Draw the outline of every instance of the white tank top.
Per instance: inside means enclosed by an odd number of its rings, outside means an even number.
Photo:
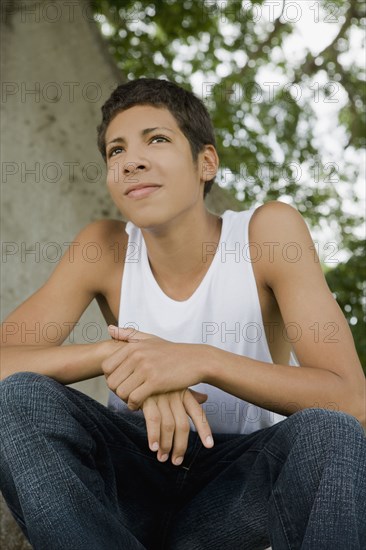
[[[211,265],[195,292],[185,301],[176,301],[166,295],[159,286],[151,270],[145,243],[141,230],[130,221],[125,227],[129,237],[122,282],[119,318],[119,327],[133,326],[139,330],[156,335],[173,342],[190,343],[204,343],[239,355],[266,362],[273,363],[267,342],[252,264],[261,252],[253,243],[249,250],[248,229],[249,221],[255,209],[241,212],[227,211],[222,215],[222,229],[217,250],[213,243],[203,243],[203,259],[214,255]],[[273,425],[286,417],[249,403],[206,383],[201,383],[191,387],[209,395],[203,406],[213,433],[248,433]],[[130,412],[125,403],[110,391],[108,407],[123,411],[127,414],[144,414],[140,411]],[[291,364],[297,364],[293,356]],[[191,429],[196,430],[191,420]]]

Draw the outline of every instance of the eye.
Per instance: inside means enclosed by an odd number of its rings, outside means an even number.
[[[111,148],[108,152],[108,159],[113,157],[125,150],[122,146],[116,146]],[[156,135],[151,138],[149,142],[151,143],[157,140],[163,140],[163,142],[169,142],[170,140],[164,136],[160,135]]]
[[[117,146],[112,148],[111,148],[108,153],[108,158],[110,158],[114,156],[123,150],[123,147],[119,146]]]
[[[156,141],[154,140],[161,139],[165,141],[165,142],[169,142],[168,138],[164,137],[166,136],[159,135],[155,135],[157,136],[153,136],[150,141],[151,142]]]

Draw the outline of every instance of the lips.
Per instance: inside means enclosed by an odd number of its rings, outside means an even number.
[[[151,194],[152,193],[156,192],[162,186],[155,184],[143,183],[145,184],[141,184],[135,185],[130,187],[126,190],[125,195],[130,198],[142,198]]]

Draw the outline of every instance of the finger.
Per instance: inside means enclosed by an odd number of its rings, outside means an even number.
[[[107,385],[112,391],[116,391],[118,387],[122,385],[134,372],[132,367],[125,362],[125,364],[119,365],[119,367],[109,374],[106,374]]]
[[[174,417],[175,427],[173,449],[171,457],[172,463],[178,466],[183,462],[187,447],[190,429],[190,426],[188,416],[179,393],[175,392],[170,399],[170,407]]]
[[[116,339],[124,341],[128,341],[129,338],[133,338],[138,331],[133,327],[124,327],[126,328],[118,327],[113,325],[109,325],[108,327],[108,331],[111,336]]]
[[[157,399],[157,404],[161,416],[159,449],[157,459],[164,462],[169,458],[169,454],[172,448],[173,443],[173,439],[175,431],[175,423],[173,414],[170,407],[169,401],[165,395],[163,395]]]
[[[188,414],[191,418],[196,428],[200,438],[202,442],[205,447],[210,448],[214,445],[212,434],[212,432],[205,413],[201,406],[199,405],[194,397],[189,390],[184,394],[183,403]]]
[[[142,408],[144,415],[146,424],[148,439],[149,448],[153,451],[158,451],[159,448],[160,434],[161,414],[154,398],[150,397],[143,404],[143,408]]]
[[[118,349],[108,357],[102,361],[101,366],[104,373],[108,375],[112,373],[115,369],[127,359],[133,350],[129,345],[125,345],[122,347],[118,347]]]
[[[143,383],[129,394],[127,405],[130,410],[138,410],[146,399],[156,393],[157,393],[154,388],[149,382],[146,381]]]
[[[124,379],[117,387],[114,391],[120,398],[128,404],[131,410],[138,410],[146,399],[142,399],[137,403],[131,406],[130,397],[139,387],[143,385],[144,381],[143,375],[139,372],[134,371],[129,377]]]
[[[114,338],[119,340],[128,341],[135,341],[147,339],[152,337],[153,335],[136,330],[134,327],[127,327],[125,328],[117,327],[113,325],[109,325],[108,328],[109,334]]]
[[[198,403],[202,404],[203,403],[207,400],[208,396],[207,394],[200,392],[198,392],[190,388],[189,389],[189,390]]]

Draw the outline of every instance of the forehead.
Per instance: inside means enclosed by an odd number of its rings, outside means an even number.
[[[131,135],[134,131],[137,134],[147,128],[160,127],[158,128],[165,127],[172,130],[177,134],[183,135],[179,128],[177,121],[170,111],[166,108],[161,108],[149,105],[138,105],[129,108],[119,113],[113,118],[108,127],[106,133],[106,141],[120,134],[123,130]]]

